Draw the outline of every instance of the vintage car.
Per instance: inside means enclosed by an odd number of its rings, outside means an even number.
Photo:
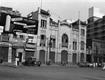
[[[77,66],[82,67],[89,67],[89,64],[85,62],[82,62],[77,64],[79,65]]]
[[[32,57],[28,57],[25,61],[24,63],[23,61],[23,65],[28,66],[40,66],[41,65],[41,61],[37,61],[36,58]]]
[[[3,63],[3,59],[4,58],[0,57],[0,63]]]
[[[102,67],[104,65],[101,63],[94,63],[82,62],[83,63],[78,63],[78,66],[81,67]]]

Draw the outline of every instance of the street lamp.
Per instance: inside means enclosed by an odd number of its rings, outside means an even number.
[[[53,44],[51,43],[51,36],[50,39],[46,38],[47,39],[47,54],[46,54],[46,64],[48,64],[50,60],[49,60],[50,51],[51,51],[51,45]],[[48,62],[48,63],[47,63]]]

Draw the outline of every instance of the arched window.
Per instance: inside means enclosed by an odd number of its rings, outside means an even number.
[[[67,34],[63,34],[62,37],[62,47],[66,47],[67,49],[68,45],[68,38]]]
[[[81,41],[81,50],[84,50],[85,46],[85,45],[84,41]]]

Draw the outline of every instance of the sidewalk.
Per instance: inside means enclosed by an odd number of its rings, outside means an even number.
[[[12,67],[16,67],[15,64],[16,63],[12,63],[4,62],[0,64],[0,66],[5,66]],[[18,65],[21,66],[23,65]]]
[[[9,66],[15,66],[15,63],[12,63],[4,62],[0,64],[0,65]],[[50,64],[52,65],[41,64],[41,66],[48,66],[59,67],[64,65],[58,64]],[[66,64],[65,67],[78,67],[78,65],[74,64]],[[18,65],[21,66],[23,65]]]
[[[74,68],[78,68],[78,65],[74,64],[67,64],[63,66],[64,65],[58,64],[53,64],[49,65],[44,64],[40,65],[43,66],[56,67],[67,67]]]

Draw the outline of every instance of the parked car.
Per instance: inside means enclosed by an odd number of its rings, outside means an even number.
[[[3,63],[3,58],[0,57],[0,63]]]
[[[81,62],[77,64],[79,65],[77,66],[82,67],[89,67],[89,64],[85,62]]]
[[[93,67],[93,63],[87,63],[88,67]]]
[[[28,66],[36,66],[34,65],[39,66],[41,65],[41,61],[37,61],[36,58],[32,57],[28,57],[25,61],[24,63],[23,61],[23,65]]]
[[[102,63],[98,63],[98,67],[103,67],[103,64]]]
[[[82,62],[83,63],[78,63],[78,66],[81,67],[94,67],[94,66],[98,67],[102,67],[104,65],[101,63],[94,63]]]

